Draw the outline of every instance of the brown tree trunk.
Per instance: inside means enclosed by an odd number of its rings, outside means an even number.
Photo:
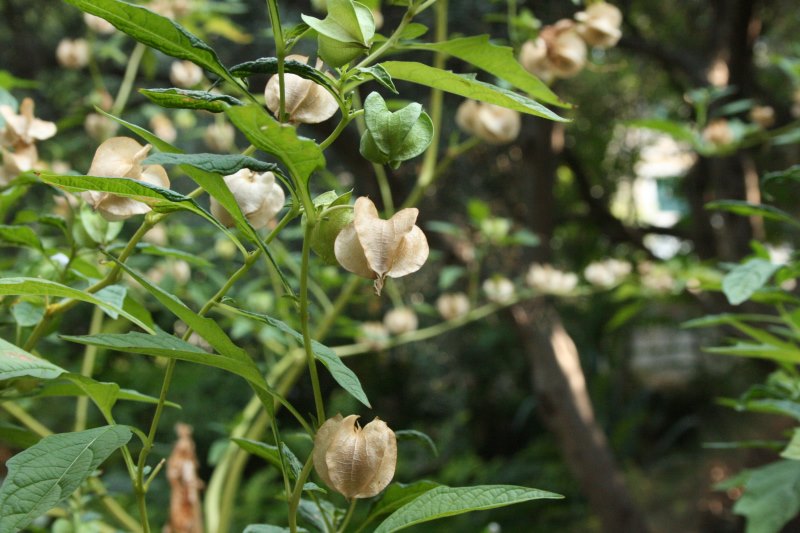
[[[592,509],[601,520],[604,531],[611,533],[637,533],[650,531],[644,517],[633,501],[622,475],[619,471],[605,435],[596,421],[576,346],[564,328],[555,310],[546,306],[543,302],[528,302],[515,306],[512,310],[521,341],[531,360],[533,387],[540,406],[539,413],[550,430],[556,435],[568,466],[578,481]]]

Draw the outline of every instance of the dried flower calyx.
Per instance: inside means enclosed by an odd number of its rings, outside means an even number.
[[[397,447],[395,434],[384,422],[377,418],[362,428],[357,424],[358,415],[350,415],[344,419],[340,414],[327,420],[318,430],[314,440],[313,459],[315,469],[324,483],[349,499],[356,498],[368,498],[376,495],[386,487],[394,476],[397,457]]]
[[[521,121],[520,115],[517,111],[492,104],[467,99],[459,107],[456,114],[456,122],[461,129],[467,133],[474,135],[486,142],[493,144],[502,144],[514,141],[520,133]]]
[[[235,173],[224,177],[224,181],[233,194],[243,214],[255,229],[262,229],[283,208],[285,199],[284,191],[276,182],[273,172],[256,173],[248,169],[242,169]],[[236,223],[225,208],[216,200],[212,197],[210,206],[212,214],[221,222],[230,228]]]
[[[355,201],[353,222],[343,228],[335,240],[334,249],[336,260],[347,270],[363,277],[374,279],[376,293],[380,294],[386,276],[394,278],[402,276],[418,271],[427,259],[429,252],[427,240],[421,229],[415,224],[419,211],[415,208],[402,209],[388,220],[381,219],[373,202],[366,197],[360,197]]]
[[[136,179],[163,188],[169,188],[170,183],[165,169],[159,165],[142,166],[141,162],[146,158],[152,146],[148,145],[143,146],[134,140],[126,137],[114,137],[102,143],[97,150],[87,175],[94,176]],[[87,191],[82,194],[84,199],[108,221],[122,220],[135,215],[144,214],[150,211],[150,207],[140,201],[106,192],[94,191]]]
[[[295,74],[288,73],[284,74],[285,112],[290,123],[295,124],[300,123],[313,124],[322,122],[332,117],[338,109],[338,104],[336,100],[325,88],[311,80],[303,78]],[[270,111],[278,117],[280,110],[280,88],[278,75],[273,75],[269,80],[265,89],[265,96],[266,104]],[[285,60],[293,60],[304,64],[308,62],[308,57],[300,55],[288,55]],[[317,70],[322,67],[322,63],[319,59],[316,65]]]

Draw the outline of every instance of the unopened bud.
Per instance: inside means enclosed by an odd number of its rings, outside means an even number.
[[[399,307],[388,311],[384,317],[383,323],[388,331],[394,335],[399,335],[416,330],[418,326],[418,320],[416,315],[412,309],[405,307]]]

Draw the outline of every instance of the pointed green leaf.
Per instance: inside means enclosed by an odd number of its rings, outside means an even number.
[[[461,75],[416,62],[388,61],[381,64],[392,78],[411,82],[465,97],[502,106],[524,113],[542,117],[553,121],[568,122],[568,120],[561,117],[538,102],[530,98],[500,87],[474,79],[475,76]]]
[[[777,265],[763,259],[752,259],[740,265],[739,265],[724,276],[722,283],[722,289],[729,302],[733,305],[738,305],[749,299],[755,292],[762,288],[765,284],[776,271],[781,268],[781,265]]]
[[[32,248],[43,252],[43,247],[41,242],[33,229],[27,226],[17,225],[0,225],[0,244],[7,243],[11,245]]]
[[[718,200],[706,204],[705,208],[711,210],[721,210],[744,216],[760,216],[765,218],[790,224],[796,226],[800,226],[800,222],[793,217],[788,213],[778,208],[768,205],[750,203],[742,200]]]
[[[143,329],[149,332],[153,331],[150,327],[134,315],[99,298],[95,295],[51,281],[43,279],[18,277],[20,278],[12,278],[0,279],[0,295],[31,295],[55,297],[74,299],[94,304],[106,311],[119,314]]]
[[[252,106],[228,107],[226,114],[234,124],[248,139],[255,146],[259,149],[275,156],[285,165],[292,177],[306,182],[314,170],[325,166],[325,159],[321,150],[314,141],[298,136],[294,127],[281,124],[266,113],[263,109]]]
[[[122,285],[110,285],[93,294],[98,298],[109,304],[114,308],[124,309],[123,308],[127,292],[127,288]],[[116,320],[119,316],[117,312],[112,310],[104,311],[110,318]]]
[[[481,69],[505,81],[539,101],[563,107],[570,107],[567,103],[562,100],[545,85],[541,80],[524,69],[514,56],[512,48],[491,43],[489,35],[478,35],[434,43],[419,43],[409,44],[405,48],[416,50],[426,50],[440,52],[456,57]]]
[[[67,371],[55,365],[44,359],[37,357],[14,345],[0,338],[0,381],[22,377],[29,377],[41,379],[54,379]]]
[[[288,294],[293,295],[293,291],[269,249],[243,214],[234,196],[219,174],[208,172],[190,165],[180,165],[180,169],[184,172],[223,206],[233,218],[238,229],[243,233],[262,250],[271,264],[279,274]],[[145,129],[116,117],[96,108],[98,112],[114,120],[157,148],[162,152],[177,154],[184,154],[181,150],[164,141]],[[243,254],[247,253],[241,243],[228,229],[223,227],[225,235],[234,242]]]
[[[237,154],[216,154],[210,153],[186,154],[162,153],[154,153],[144,160],[142,164],[171,165],[188,165],[209,172],[225,175],[229,175],[246,168],[258,172],[281,172],[277,164],[264,162],[251,157]]]
[[[334,80],[323,72],[307,64],[294,60],[286,60],[284,63],[284,71],[314,82],[326,89],[337,101],[341,100]],[[255,74],[274,75],[278,73],[278,60],[274,57],[266,57],[232,66],[231,72],[234,76],[241,77],[247,77]]]
[[[371,521],[377,517],[391,513],[432,489],[440,486],[440,484],[429,480],[422,480],[411,484],[395,483],[390,484],[381,496],[373,505],[368,516],[367,521]]]
[[[686,123],[665,119],[642,119],[624,122],[629,127],[648,129],[666,134],[672,137],[676,140],[684,141],[694,145],[696,145],[699,141],[697,133],[693,130]]]
[[[371,406],[356,374],[346,366],[332,349],[312,339],[311,344],[312,350],[317,359],[326,367],[333,377],[342,388],[367,407]],[[232,307],[228,308],[243,316],[257,320],[276,328],[292,337],[303,345],[303,335],[284,322],[267,315],[255,313]]]
[[[395,94],[399,94],[389,73],[380,64],[368,67],[360,67],[354,70],[372,79]]]
[[[449,516],[480,510],[490,509],[538,499],[559,499],[564,497],[554,493],[522,487],[506,485],[485,485],[481,486],[455,488],[442,486],[427,491],[392,514],[376,529],[374,533],[388,533],[401,530],[414,525]]]
[[[43,317],[45,312],[45,308],[42,301],[36,303],[24,300],[22,300],[12,305],[11,310],[13,316],[17,324],[21,327],[31,327],[36,325]]]
[[[159,330],[155,335],[151,335],[134,332],[123,334],[100,334],[88,336],[61,336],[64,340],[77,343],[96,346],[125,353],[131,353],[159,357],[166,357],[209,366],[230,372],[249,381],[259,381],[261,377],[256,368],[233,357],[216,354],[210,354],[200,348]]]
[[[780,454],[784,459],[800,460],[800,428],[795,428],[790,441],[784,450]]]
[[[105,19],[121,31],[137,40],[170,56],[191,61],[207,70],[236,85],[237,83],[220,61],[215,51],[208,45],[175,21],[157,14],[145,8],[117,0],[65,0],[69,3],[86,12]]]
[[[241,101],[231,96],[203,91],[181,89],[177,88],[166,88],[164,89],[139,89],[140,93],[159,106],[166,108],[195,109],[200,109],[215,113],[222,113],[228,106],[238,106],[245,105]]]
[[[12,533],[26,527],[35,519],[44,514],[70,495],[116,450],[128,442],[132,435],[131,430],[123,426],[107,426],[80,432],[51,435],[44,438],[36,444],[7,461],[8,474],[0,490],[0,533]]]
[[[781,460],[756,469],[749,470],[749,475],[744,486],[744,492],[742,496],[733,507],[735,513],[747,517],[747,533],[776,533],[782,530],[783,526],[800,512],[800,461],[790,460]]]

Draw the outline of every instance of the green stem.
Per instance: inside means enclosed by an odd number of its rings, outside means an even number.
[[[392,48],[396,44],[405,28],[413,19],[413,17],[420,11],[416,11],[411,7],[409,7],[399,24],[390,37],[379,47],[350,70],[357,71],[357,69],[366,67],[381,57],[386,52]]]
[[[131,92],[134,81],[140,64],[147,47],[138,41],[132,52],[129,60],[127,64],[123,79],[119,89],[111,111],[111,115],[119,116],[124,109]]]
[[[373,165],[385,213],[387,217],[391,217],[395,211],[394,203],[392,194],[385,168],[381,165],[373,163]]]
[[[302,251],[300,286],[300,319],[304,345],[314,396],[317,419],[317,424],[322,424],[325,419],[325,413],[316,365],[316,359],[312,348],[310,330],[309,298],[308,289],[309,274],[310,244],[314,225],[307,221],[304,236]]]
[[[68,310],[77,305],[81,301],[72,299],[65,299],[58,303],[48,306],[44,316],[33,330],[23,347],[27,351],[32,351],[45,332],[51,321],[55,316]],[[132,237],[117,259],[121,263],[125,261],[134,251],[138,243],[149,230],[166,215],[157,215],[150,220],[147,218]],[[115,264],[113,268],[106,275],[103,279],[86,289],[87,293],[95,293],[104,288],[115,283],[122,270],[120,264]]]
[[[53,432],[28,413],[25,409],[10,401],[0,403],[0,406],[8,413],[15,418],[34,433],[42,437],[45,437],[53,434]]]
[[[86,429],[89,399],[88,396],[79,396],[77,401],[75,427],[74,431],[78,432]],[[91,377],[93,372],[99,347],[91,345],[87,345],[84,351],[84,356],[80,372],[82,376]],[[102,329],[104,313],[100,307],[94,306],[88,334],[95,335],[99,333]]]
[[[345,516],[341,525],[337,531],[337,533],[344,533],[351,519],[356,506],[358,501],[356,498],[353,498],[350,503],[348,510]]]
[[[430,99],[430,114],[433,124],[433,137],[431,143],[426,152],[418,180],[420,187],[427,187],[433,179],[437,163],[443,112],[443,91],[433,88]],[[447,0],[439,0],[436,6],[435,42],[446,42],[448,22],[447,14],[448,8]],[[434,56],[433,67],[437,69],[444,69],[446,57],[443,53],[437,52]]]
[[[305,482],[310,474],[313,464],[313,454],[310,453],[299,475],[289,501],[289,526],[291,533],[297,533],[297,511],[302,494]]]
[[[345,108],[342,108],[343,117],[337,125],[333,132],[319,145],[321,150],[323,151],[331,145],[340,135],[353,118],[353,116],[349,114],[349,110]]]
[[[268,10],[274,38],[278,63],[279,95],[279,121],[285,122],[285,91],[284,70],[285,48],[285,42],[283,34],[277,0],[267,0]]]

